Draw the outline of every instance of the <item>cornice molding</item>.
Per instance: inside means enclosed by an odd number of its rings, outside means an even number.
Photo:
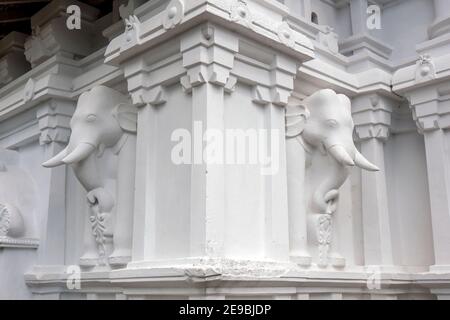
[[[251,0],[203,0],[194,2],[179,0],[175,3],[183,3],[183,17],[177,18],[178,28],[170,28],[164,27],[166,19],[171,13],[174,5],[171,1],[164,11],[140,22],[139,31],[136,35],[137,42],[133,45],[126,44],[126,32],[112,40],[105,53],[105,63],[119,64],[143,51],[164,41],[168,38],[185,31],[187,27],[203,22],[211,21],[227,28],[231,27],[246,36],[276,48],[302,61],[311,60],[314,56],[314,49],[310,40],[302,34],[293,30],[283,22],[284,16],[278,12],[273,11],[273,15],[269,16],[263,13],[262,6],[267,9],[267,4],[265,0],[263,4],[259,1]],[[279,34],[280,26],[284,25],[283,31],[289,30]],[[289,35],[289,41],[286,41],[285,35]],[[142,18],[137,15],[138,21]]]

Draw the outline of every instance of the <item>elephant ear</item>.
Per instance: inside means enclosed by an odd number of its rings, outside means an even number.
[[[134,107],[130,104],[121,103],[114,108],[113,113],[114,116],[123,130],[131,133],[135,133],[137,130],[137,111],[135,107]]]
[[[298,136],[303,132],[306,122],[310,115],[309,110],[303,105],[288,105],[286,109],[286,137],[291,138]]]

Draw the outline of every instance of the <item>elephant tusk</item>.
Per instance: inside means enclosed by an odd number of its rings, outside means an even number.
[[[339,145],[335,145],[328,149],[329,154],[337,161],[341,164],[345,166],[354,166],[355,164],[354,162],[343,146]]]
[[[380,171],[380,169],[369,161],[357,150],[355,150],[355,161],[354,161],[357,166],[363,169],[370,171]]]
[[[65,157],[61,161],[67,164],[70,164],[82,161],[83,160],[89,156],[96,148],[94,145],[87,143],[81,143],[70,153]]]
[[[64,149],[52,158],[48,160],[43,163],[42,164],[43,167],[50,168],[58,166],[64,164],[63,159],[64,158],[66,157],[67,153],[67,147]]]

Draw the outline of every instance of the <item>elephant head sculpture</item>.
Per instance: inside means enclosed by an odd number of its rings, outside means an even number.
[[[327,223],[332,220],[330,214],[336,211],[339,189],[345,182],[349,174],[349,167],[356,166],[369,171],[379,171],[377,167],[366,159],[357,149],[353,141],[354,124],[352,119],[350,98],[329,89],[319,91],[304,99],[301,105],[293,106],[296,111],[292,113],[288,112],[286,116],[286,125],[288,164],[289,204],[289,214],[293,222],[290,230],[292,247],[297,260],[310,261],[306,236],[307,212],[320,214],[319,219],[320,228],[327,228],[327,230],[318,230],[317,234],[323,235],[331,231],[331,225]],[[313,158],[314,152],[320,153],[323,157],[318,157],[328,161],[320,163],[320,177],[314,182],[314,186],[306,186],[306,169],[310,167]],[[337,257],[335,265],[342,265],[343,259]],[[319,243],[328,245],[326,239],[318,239]],[[309,198],[305,200],[305,194],[308,194]]]
[[[357,166],[363,169],[371,171],[378,171],[379,169],[365,158],[357,149],[353,140],[353,135],[354,125],[351,114],[351,103],[349,98],[341,94],[336,94],[332,89],[321,90],[306,98],[302,104],[305,110],[304,114],[298,114],[295,120],[287,123],[288,133],[288,137],[293,137],[298,136],[301,143],[306,150],[317,148],[324,154],[328,154],[335,163],[336,170],[334,175],[330,175],[326,181],[320,185],[313,196],[313,204],[322,211],[326,211],[329,203],[337,194],[337,190],[345,181],[348,175],[345,169],[346,167]]]
[[[136,133],[136,112],[131,108],[127,99],[120,93],[104,86],[97,86],[90,91],[82,94],[79,98],[76,110],[71,120],[70,125],[72,131],[69,142],[67,147],[58,154],[49,160],[43,163],[43,167],[53,167],[64,164],[73,164],[80,163],[95,151],[102,152],[105,147],[112,147],[116,145],[123,136],[124,132]],[[89,189],[89,184],[87,180],[82,179],[81,183]]]
[[[44,162],[43,166],[48,168],[66,164],[72,167],[77,178],[87,192],[87,198],[91,208],[95,206],[94,211],[100,213],[110,212],[116,204],[116,224],[113,236],[115,260],[127,260],[131,249],[131,230],[132,204],[130,200],[134,197],[131,193],[134,188],[135,135],[137,128],[137,112],[126,97],[116,90],[103,86],[97,86],[79,96],[76,110],[71,120],[70,125],[72,131],[67,147],[48,161]],[[118,157],[116,175],[117,184],[116,197],[110,195],[106,190],[105,186],[107,178],[100,169],[104,166],[102,158],[103,153],[106,148],[110,148]],[[102,239],[103,235],[96,235],[96,239]],[[93,225],[93,218],[90,219]]]

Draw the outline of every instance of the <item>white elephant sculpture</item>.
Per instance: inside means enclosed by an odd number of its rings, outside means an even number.
[[[339,253],[336,247],[336,233],[332,233],[332,214],[336,211],[339,193],[339,189],[344,183],[349,175],[349,167],[356,166],[369,171],[379,171],[377,167],[368,161],[357,149],[353,141],[353,135],[354,125],[351,114],[351,102],[345,95],[337,94],[332,90],[326,89],[317,92],[303,100],[301,105],[289,107],[286,116],[287,156],[291,255],[294,261],[302,265],[309,265],[312,261],[307,245],[312,243],[318,247],[318,266],[325,267],[329,262],[336,267],[341,267],[345,265],[345,261]],[[315,183],[310,183],[307,172],[312,166],[312,160],[320,161],[319,168]]]
[[[90,221],[97,245],[100,261],[105,260],[105,238],[108,227],[105,220],[114,211],[115,221],[112,233],[113,237],[113,252],[109,256],[108,261],[110,265],[122,265],[127,263],[131,257],[132,229],[134,197],[135,156],[137,120],[137,110],[130,104],[129,99],[116,90],[103,86],[97,86],[82,94],[79,98],[76,110],[71,120],[70,126],[72,131],[67,147],[48,161],[43,163],[43,167],[53,167],[66,164],[72,167],[77,178],[87,193],[87,200],[92,212]],[[105,173],[104,152],[108,147],[117,158],[117,167],[113,169],[116,182],[116,193],[113,197],[106,186],[109,178]]]

